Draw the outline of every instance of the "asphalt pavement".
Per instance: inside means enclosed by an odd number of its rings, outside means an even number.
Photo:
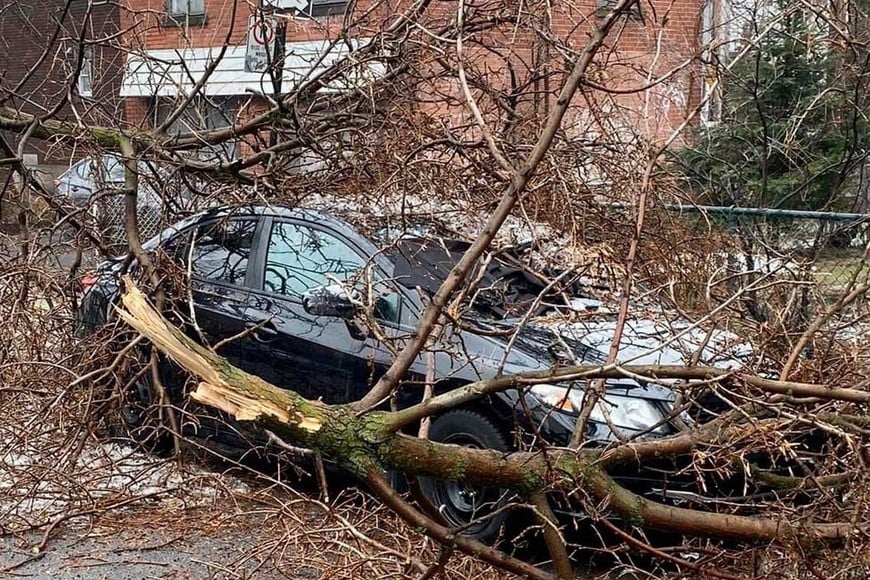
[[[64,530],[61,537],[50,540],[42,554],[33,553],[42,538],[42,534],[31,534],[22,538],[0,538],[0,578],[28,578],[36,580],[74,580],[88,579],[137,580],[147,578],[197,579],[202,578],[268,578],[285,577],[269,559],[262,561],[250,555],[256,552],[257,533],[232,530],[213,535],[204,535],[188,530],[183,531],[173,530],[171,521],[167,521],[166,529],[133,529],[124,531],[91,529],[87,530]],[[311,574],[296,578],[315,578]]]

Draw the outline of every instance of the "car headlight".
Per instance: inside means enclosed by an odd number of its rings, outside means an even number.
[[[665,435],[670,431],[662,410],[651,400],[605,392],[596,402],[589,417],[592,421],[610,426],[626,439],[641,434]],[[578,413],[582,407],[585,390],[549,384],[540,384],[531,387],[530,392],[543,403],[553,408],[572,413]]]

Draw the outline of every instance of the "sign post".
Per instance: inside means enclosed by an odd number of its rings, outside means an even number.
[[[278,46],[276,39],[279,27],[277,20],[258,11],[249,18],[245,62],[245,72],[254,73],[265,73],[278,62],[276,47]]]
[[[245,63],[245,71],[251,73],[268,73],[271,79],[273,93],[277,99],[282,93],[282,83],[284,68],[286,25],[274,14],[276,7],[273,0],[261,0],[258,10],[249,18]],[[277,133],[273,127],[269,133],[269,147],[274,147],[279,139]],[[264,14],[264,7],[268,12]]]

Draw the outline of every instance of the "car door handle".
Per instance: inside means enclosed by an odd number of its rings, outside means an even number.
[[[263,343],[267,343],[273,341],[278,335],[277,327],[270,321],[266,321],[264,322],[250,322],[246,323],[246,329],[250,330],[251,336],[256,340]]]

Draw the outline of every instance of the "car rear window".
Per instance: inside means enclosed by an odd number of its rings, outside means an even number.
[[[192,272],[200,278],[240,285],[244,285],[257,221],[250,219],[229,219],[202,225],[196,231],[193,237],[193,249],[190,255]]]
[[[118,158],[110,155],[103,157],[106,168],[107,178],[109,182],[124,182],[125,178],[125,168]]]
[[[91,168],[93,161],[91,158],[86,158],[74,164],[73,171],[80,179],[86,180],[90,178],[91,174]]]

